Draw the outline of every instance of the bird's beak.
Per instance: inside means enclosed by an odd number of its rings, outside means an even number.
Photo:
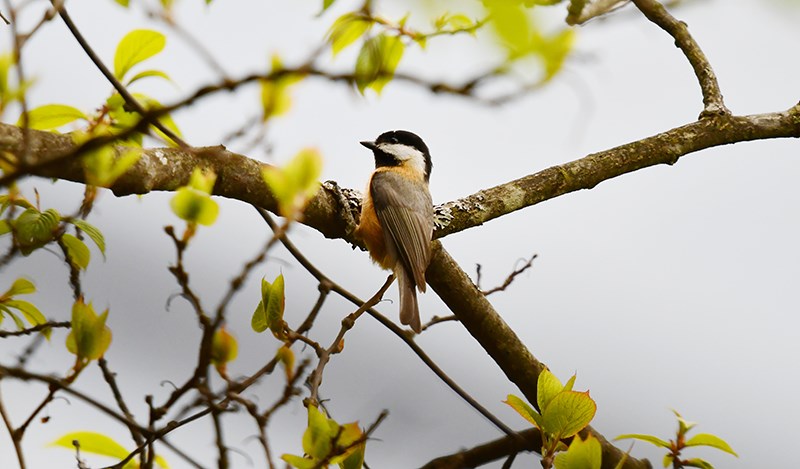
[[[375,150],[378,148],[374,141],[361,141],[360,144],[371,150]]]

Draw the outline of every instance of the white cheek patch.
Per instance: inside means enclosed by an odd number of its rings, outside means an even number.
[[[378,146],[380,150],[396,158],[397,160],[405,162],[421,173],[424,173],[426,165],[423,153],[414,147],[402,144],[393,144],[383,143]]]

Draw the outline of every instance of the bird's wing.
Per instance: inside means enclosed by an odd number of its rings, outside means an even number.
[[[421,290],[425,291],[425,273],[431,257],[431,243],[433,228],[433,210],[431,197],[425,183],[408,179],[393,171],[381,171],[373,174],[370,190],[377,216],[384,230],[395,246],[399,257],[404,266]]]

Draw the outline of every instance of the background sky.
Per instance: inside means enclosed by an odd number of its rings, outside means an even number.
[[[800,409],[794,397],[800,384],[798,327],[800,263],[796,140],[741,143],[685,156],[675,165],[650,168],[605,182],[591,190],[569,194],[443,239],[444,246],[469,274],[482,264],[484,288],[500,284],[520,259],[538,253],[534,267],[490,300],[535,355],[563,380],[577,372],[576,390],[589,389],[599,408],[592,425],[610,439],[621,433],[651,433],[668,439],[676,427],[671,408],[700,423],[696,430],[723,436],[741,456],[737,459],[717,451],[691,452],[725,468],[788,467]],[[669,36],[629,7],[580,28],[576,53],[552,85],[500,107],[487,107],[461,98],[433,95],[409,84],[391,83],[380,97],[363,97],[343,85],[308,79],[294,90],[292,111],[269,128],[268,145],[247,150],[253,158],[281,162],[309,144],[318,148],[325,158],[324,178],[361,190],[372,168],[371,155],[357,143],[391,129],[409,129],[424,137],[435,161],[430,188],[436,204],[693,121],[703,108],[699,88],[688,64]],[[170,194],[117,198],[105,191],[90,219],[107,236],[107,261],[96,252],[83,286],[97,308],[109,307],[114,340],[106,355],[137,417],[144,419],[146,393],[159,402],[192,372],[199,334],[192,310],[182,301],[165,302],[179,290],[167,269],[175,254],[162,226],[181,223],[169,210]],[[371,423],[384,408],[391,412],[366,449],[370,467],[404,468],[499,437],[498,431],[445,387],[397,338],[366,316],[347,335],[346,349],[328,365],[321,393],[337,421]],[[736,115],[784,110],[796,103],[800,9],[791,2],[696,0],[676,10],[712,62],[728,106]],[[263,68],[277,51],[289,62],[301,60],[317,46],[333,19],[349,7],[344,0],[320,18],[318,1],[274,2],[217,0],[208,7],[184,0],[176,9],[176,20],[197,35],[234,78]],[[109,1],[68,2],[74,20],[108,64],[121,37],[132,28],[149,27],[168,33],[167,48],[148,65],[168,72],[176,84],[142,82],[139,90],[168,103],[219,77],[174,33],[148,19],[139,2],[130,12]],[[202,228],[186,256],[192,284],[208,308],[214,308],[229,282],[272,234],[250,206],[220,198],[221,214],[214,227]],[[33,38],[25,51],[26,71],[37,80],[30,93],[31,104],[66,103],[91,112],[111,91],[57,19]],[[444,323],[424,333],[416,340],[449,375],[511,427],[522,429],[528,425],[501,401],[517,390],[457,323]],[[239,359],[230,366],[232,376],[249,375],[273,355],[279,344],[273,338],[250,331],[250,317],[259,298],[259,277],[287,276],[287,319],[299,322],[317,298],[315,281],[278,249],[230,306],[229,325],[239,340]],[[132,448],[125,429],[73,399],[55,401],[46,408],[49,423],[34,422],[24,440],[30,467],[74,467],[71,451],[45,446],[69,430],[103,431]],[[188,142],[198,146],[225,143],[234,151],[247,146],[225,138],[259,113],[258,88],[216,95],[174,115]],[[370,297],[386,277],[363,253],[299,225],[290,236],[318,267],[362,298]],[[457,79],[495,63],[497,51],[486,39],[431,40],[426,51],[410,47],[399,69],[434,79]],[[71,298],[64,264],[50,252],[39,252],[0,269],[0,289],[21,275],[34,279],[40,290],[31,300],[52,318],[68,319]],[[233,467],[263,467],[254,428],[246,417],[225,418]],[[299,452],[306,411],[298,403],[280,412],[269,428],[273,453]],[[81,185],[37,179],[22,184],[27,196],[38,187],[43,206],[70,212],[80,203]],[[44,387],[4,380],[0,391],[17,425],[46,394]],[[169,439],[211,466],[215,464],[211,421],[199,421]],[[71,364],[61,331],[31,358],[32,370],[63,374]],[[352,305],[331,297],[311,336],[327,344]],[[108,403],[113,401],[95,366],[80,376],[78,388]],[[278,374],[247,395],[261,403],[271,402],[283,386]],[[10,365],[28,338],[0,341],[0,362]],[[431,292],[420,299],[423,320],[448,311]],[[16,467],[10,439],[0,430],[0,467]],[[333,69],[348,70],[356,50],[320,61]],[[632,453],[659,465],[662,453],[638,442]],[[563,7],[544,12],[543,23],[557,26]],[[378,5],[396,19],[406,10],[405,5]],[[379,306],[384,315],[396,320],[396,301]],[[537,467],[534,456],[524,455],[513,467]],[[163,450],[173,467],[183,467],[180,458]],[[9,34],[0,35],[0,50],[10,50]],[[412,20],[425,25],[425,11],[417,8]],[[84,455],[95,468],[109,461]]]

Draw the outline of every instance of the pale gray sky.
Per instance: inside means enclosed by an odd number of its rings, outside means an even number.
[[[798,142],[785,140],[740,144],[689,155],[674,166],[651,168],[608,181],[589,191],[570,194],[444,239],[443,244],[468,273],[480,262],[486,287],[501,282],[519,259],[538,253],[534,268],[490,300],[536,356],[564,380],[577,371],[576,389],[590,389],[599,406],[593,426],[609,438],[622,433],[651,433],[668,439],[676,427],[670,408],[699,423],[697,430],[723,436],[741,456],[737,459],[717,451],[692,452],[723,468],[788,467],[800,407],[793,403],[800,380],[798,327],[800,262],[798,207]],[[371,170],[371,156],[357,143],[389,129],[411,129],[426,140],[435,160],[430,189],[437,204],[561,163],[690,122],[701,112],[701,95],[689,65],[668,36],[629,7],[610,18],[580,27],[576,54],[560,77],[544,90],[501,107],[487,108],[456,97],[434,96],[409,84],[391,83],[380,97],[362,97],[340,85],[310,80],[296,88],[292,111],[269,130],[273,156],[282,161],[307,144],[317,146],[325,158],[324,177],[361,190]],[[157,402],[172,390],[161,381],[181,382],[192,371],[198,333],[192,311],[179,299],[165,312],[166,299],[178,289],[166,268],[175,255],[161,227],[180,222],[169,210],[169,193],[118,199],[105,192],[90,220],[104,231],[108,243],[107,262],[92,261],[85,283],[87,295],[99,307],[109,307],[114,340],[107,356],[138,416],[145,416],[144,394],[155,393]],[[501,435],[433,376],[400,341],[366,316],[347,336],[346,350],[327,367],[322,393],[337,420],[370,423],[384,407],[392,412],[366,450],[372,468],[407,468]],[[800,9],[783,2],[698,0],[674,12],[687,24],[715,68],[729,108],[739,114],[784,110],[796,103]],[[203,40],[234,77],[263,68],[274,51],[298,60],[317,44],[336,13],[313,19],[321,2],[216,1],[209,7],[182,1],[175,16]],[[214,227],[202,229],[187,256],[192,282],[212,308],[243,261],[255,254],[270,234],[250,206],[220,199],[221,215]],[[104,100],[110,89],[57,19],[34,38],[26,55],[27,72],[38,80],[30,95],[34,105],[60,101],[90,111]],[[500,401],[516,390],[458,324],[449,322],[422,334],[418,342],[452,377],[510,426],[521,429],[528,425]],[[239,339],[240,358],[229,367],[233,376],[251,373],[273,354],[279,344],[270,336],[253,334],[249,326],[261,274],[271,278],[282,270],[287,280],[287,318],[298,320],[316,300],[316,284],[280,251],[232,304],[229,325]],[[132,447],[125,429],[72,399],[49,405],[50,423],[35,423],[24,440],[31,468],[75,466],[70,451],[44,446],[69,430],[103,431]],[[174,116],[192,145],[212,145],[258,112],[258,89],[251,86],[233,94],[220,94]],[[321,269],[364,298],[370,296],[385,278],[365,254],[299,226],[292,238]],[[156,27],[135,7],[133,16],[109,0],[68,4],[74,20],[109,64],[120,36],[136,27]],[[37,253],[0,271],[0,287],[23,274],[35,280],[42,291],[32,299],[47,315],[66,320],[70,296],[65,269],[51,253]],[[166,50],[149,65],[167,70],[177,85],[142,83],[144,90],[167,103],[216,77],[176,36],[170,34]],[[493,49],[483,46],[470,58],[442,41],[431,41],[427,51],[409,50],[400,69],[447,79],[487,64]],[[298,404],[281,412],[269,429],[274,453],[299,452],[305,412]],[[227,418],[228,443],[255,458],[232,454],[233,467],[264,467],[254,430],[247,418]],[[70,211],[81,201],[79,185],[34,180],[22,184],[27,193],[37,186],[44,205]],[[170,440],[214,466],[210,422],[198,422]],[[18,423],[47,390],[3,380],[3,399]],[[69,367],[61,332],[35,356],[35,370],[61,373]],[[331,299],[312,336],[328,343],[350,305]],[[79,379],[77,387],[108,402],[112,401],[95,366]],[[423,319],[446,313],[444,305],[431,292],[421,298]],[[251,396],[269,403],[283,383],[277,375]],[[0,430],[0,467],[15,467],[9,437]],[[0,361],[10,363],[22,339],[0,341]],[[660,465],[661,452],[638,442],[632,453]],[[354,51],[346,51],[332,63],[344,69],[353,61]],[[519,457],[514,467],[538,467],[532,455]],[[163,452],[175,469],[185,467],[177,456]],[[379,308],[396,320],[396,302]],[[8,33],[0,36],[0,50],[9,50]],[[95,468],[107,460],[85,456]]]

